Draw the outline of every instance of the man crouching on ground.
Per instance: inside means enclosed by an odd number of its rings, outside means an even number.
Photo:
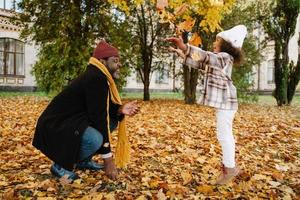
[[[120,77],[120,67],[121,67],[118,50],[104,41],[101,41],[94,50],[93,55],[89,60],[89,64],[85,72],[78,77],[51,101],[38,120],[33,141],[33,145],[42,152],[54,162],[50,169],[52,174],[57,177],[67,176],[72,181],[79,178],[77,174],[73,171],[74,168],[81,169],[99,170],[104,167],[105,174],[114,181],[117,177],[117,169],[112,155],[109,137],[110,132],[116,128],[119,123],[119,137],[121,132],[124,132],[124,115],[133,116],[139,111],[135,101],[123,105],[116,87],[114,80]],[[104,166],[93,161],[92,158],[95,154],[101,154],[104,161]]]

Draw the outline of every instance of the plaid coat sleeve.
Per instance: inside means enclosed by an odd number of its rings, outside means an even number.
[[[206,65],[216,67],[222,69],[226,67],[228,63],[232,61],[232,57],[227,53],[223,52],[215,54],[215,53],[209,51],[205,51],[200,48],[193,46],[188,45],[187,44],[188,48],[185,54],[186,56],[185,60],[185,64],[191,67],[198,69],[204,69]]]

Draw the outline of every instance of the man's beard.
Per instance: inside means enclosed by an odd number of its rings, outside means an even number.
[[[120,70],[118,70],[120,69],[116,70],[113,72],[112,73],[112,77],[115,79],[119,79],[120,77]]]

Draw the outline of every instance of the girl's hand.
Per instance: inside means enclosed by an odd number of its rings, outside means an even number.
[[[181,37],[179,38],[173,37],[168,38],[164,39],[169,42],[171,42],[177,46],[178,48],[184,52],[187,50],[187,45],[185,44],[184,43]]]
[[[182,50],[173,48],[174,47],[170,47],[168,48],[170,52],[171,51],[177,53],[177,55],[183,58],[185,58],[185,56]]]

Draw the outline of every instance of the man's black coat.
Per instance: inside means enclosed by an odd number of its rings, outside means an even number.
[[[107,100],[109,93],[109,88],[106,76],[96,67],[92,65],[89,65],[84,73],[77,78],[52,100],[38,120],[35,134],[33,140],[33,146],[42,151],[45,155],[58,164],[67,169],[72,170],[75,164],[78,160],[82,134],[88,126],[90,126],[98,130],[103,136],[104,141],[97,153],[105,154],[110,152],[110,147],[109,143],[107,117]],[[112,120],[120,120],[124,117],[117,114],[120,105],[113,104],[110,99],[109,115]]]

